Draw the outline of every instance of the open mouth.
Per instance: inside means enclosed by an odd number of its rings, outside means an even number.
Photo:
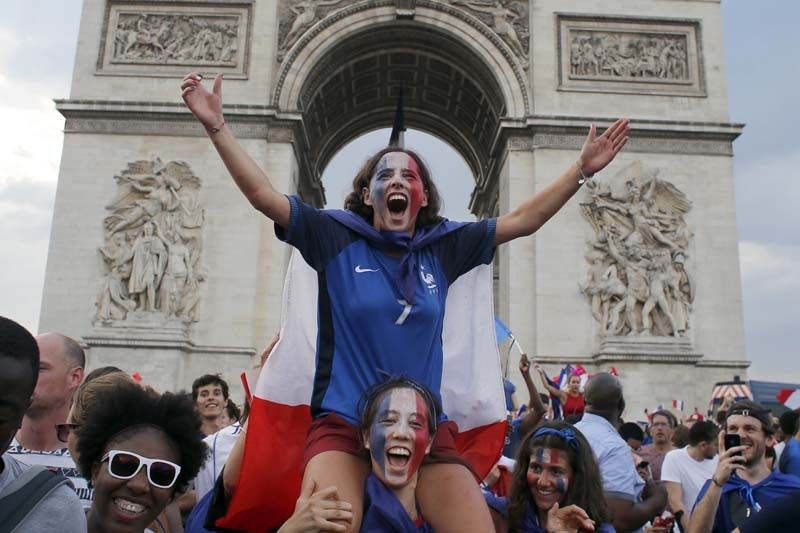
[[[402,447],[393,447],[388,449],[386,453],[388,462],[392,467],[402,468],[406,466],[410,460],[411,454],[410,450]]]
[[[393,193],[388,196],[387,202],[387,206],[388,210],[392,213],[400,213],[404,212],[408,204],[408,200],[406,196],[402,194],[398,193]]]

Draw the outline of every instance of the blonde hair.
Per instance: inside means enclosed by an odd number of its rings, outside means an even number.
[[[120,371],[113,371],[83,382],[76,390],[74,394],[69,417],[71,423],[81,425],[85,420],[85,413],[91,409],[98,395],[102,395],[112,392],[122,386],[130,384],[135,385],[137,384],[127,373]]]

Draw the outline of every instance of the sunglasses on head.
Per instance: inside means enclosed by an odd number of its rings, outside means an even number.
[[[58,440],[65,443],[68,442],[68,437],[71,432],[77,429],[81,425],[72,423],[63,423],[61,424],[56,424],[55,428]]]
[[[148,480],[152,486],[165,489],[172,487],[175,483],[181,470],[180,466],[169,461],[144,457],[133,452],[117,450],[111,450],[102,457],[101,462],[108,460],[108,470],[110,475],[118,479],[127,480],[137,475],[142,466],[146,467]]]

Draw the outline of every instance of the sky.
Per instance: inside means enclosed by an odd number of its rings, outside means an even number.
[[[748,373],[750,378],[800,383],[800,366],[797,347],[800,318],[800,206],[800,144],[797,123],[800,118],[797,89],[800,84],[800,69],[792,66],[800,49],[793,30],[800,17],[800,3],[781,0],[724,0],[722,4],[730,121],[747,123],[743,135],[734,142],[734,173],[747,357],[753,361]],[[50,229],[63,137],[64,118],[55,110],[53,99],[69,97],[82,0],[28,0],[5,3],[0,18],[0,223],[0,256],[4,257],[0,286],[0,314],[17,320],[32,331],[37,332]],[[366,154],[386,144],[387,132],[374,132],[352,142],[333,159],[324,177],[330,205],[339,205],[347,183],[329,176],[351,176]],[[427,135],[409,132],[408,145],[421,147],[436,176],[470,176],[462,159],[443,142]],[[472,185],[462,178],[444,186],[445,214],[454,219],[470,218],[466,206]]]

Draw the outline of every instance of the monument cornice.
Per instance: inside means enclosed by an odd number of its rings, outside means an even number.
[[[143,135],[204,136],[205,132],[183,103],[167,102],[55,99],[56,108],[66,119],[64,133],[89,133]],[[223,107],[226,122],[237,137],[244,138],[270,139],[275,129],[294,129],[301,124],[301,116],[296,113],[282,113],[272,106],[239,104],[230,104]]]

